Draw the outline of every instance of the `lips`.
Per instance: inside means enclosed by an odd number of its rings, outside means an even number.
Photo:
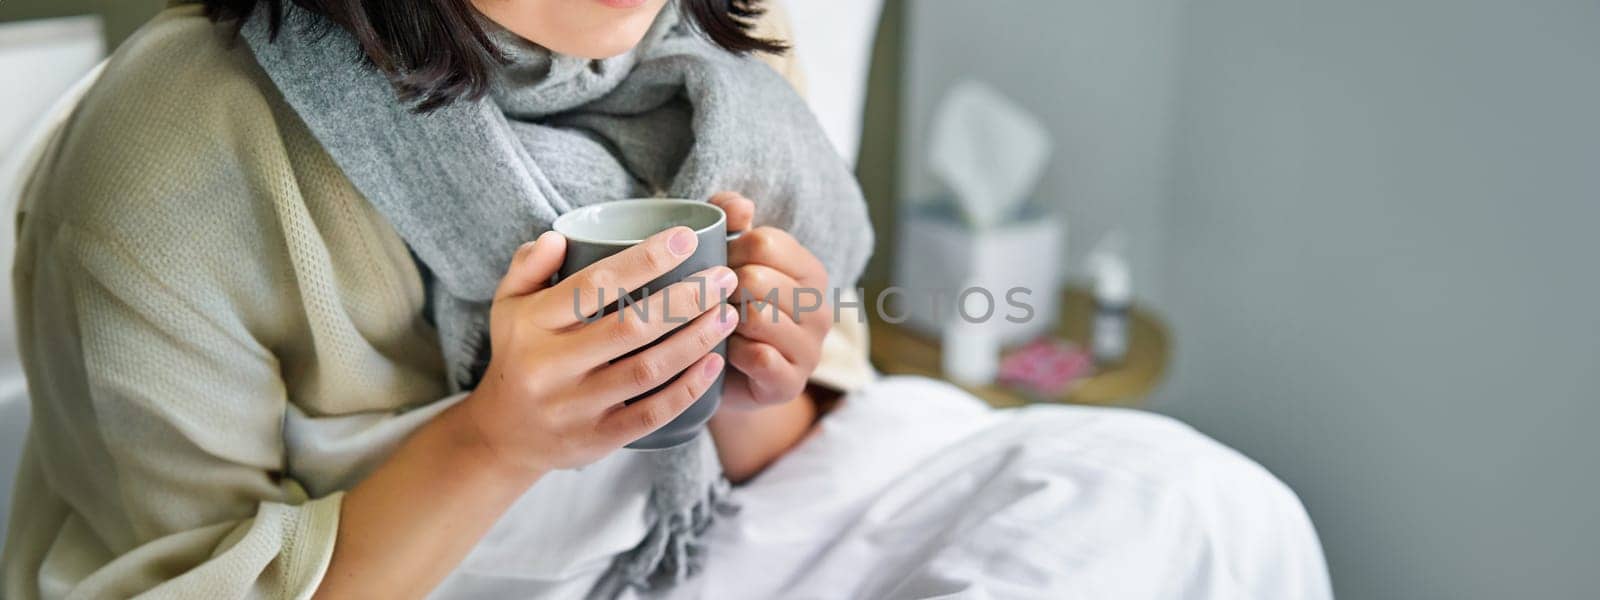
[[[646,3],[649,0],[595,0],[601,4],[611,8],[622,9],[629,9],[636,8]]]

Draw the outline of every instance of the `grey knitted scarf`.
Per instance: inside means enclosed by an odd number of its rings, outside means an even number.
[[[758,201],[756,223],[783,227],[820,258],[836,286],[854,284],[871,249],[872,238],[859,188],[804,104],[781,77],[758,61],[718,50],[680,20],[675,3],[666,7],[641,44],[627,54],[600,61],[557,55],[488,23],[492,37],[511,60],[497,74],[490,96],[420,115],[398,99],[388,78],[363,62],[352,36],[286,1],[281,30],[273,37],[264,7],[244,24],[242,34],[260,65],[354,186],[394,225],[429,278],[431,310],[454,389],[471,389],[487,361],[487,312],[499,279],[517,247],[548,229],[557,216],[582,205],[622,198],[656,195],[703,199],[720,190],[737,190]],[[702,435],[698,442],[650,455],[658,467],[646,516],[651,529],[640,546],[618,557],[591,595],[612,598],[629,586],[661,590],[695,573],[703,556],[700,537],[716,515],[727,510],[726,484]]]

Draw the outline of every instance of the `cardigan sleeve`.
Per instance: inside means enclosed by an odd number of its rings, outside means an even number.
[[[57,508],[17,511],[37,518],[15,522],[7,550],[6,597],[129,597],[137,594],[181,598],[307,598],[314,592],[331,558],[342,494],[313,499],[285,471],[282,425],[287,403],[277,366],[268,350],[251,343],[150,277],[132,250],[67,223],[28,222],[28,238],[15,272],[20,314],[30,315],[22,337],[35,413],[18,505]]]
[[[46,151],[31,179],[17,218],[18,248],[12,273],[20,340],[33,414],[0,576],[4,598],[305,598],[313,594],[331,558],[343,496],[292,477],[283,427],[291,395],[284,374],[302,368],[284,359],[287,342],[305,336],[305,317],[294,312],[300,288],[288,267],[275,207],[289,206],[302,179],[275,175],[288,154],[265,97],[247,76],[248,56],[229,51],[197,7],[171,9],[126,42]]]

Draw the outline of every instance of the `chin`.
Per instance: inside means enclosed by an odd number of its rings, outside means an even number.
[[[571,48],[559,48],[548,45],[546,47],[558,53],[594,60],[610,58],[627,52],[639,44],[648,30],[648,23],[636,31],[629,29],[621,31],[610,32],[606,35],[587,36],[573,44]]]
[[[641,41],[659,13],[666,6],[666,0],[520,0],[489,2],[480,0],[474,3],[483,14],[517,35],[558,53],[589,59],[610,58],[627,52]]]

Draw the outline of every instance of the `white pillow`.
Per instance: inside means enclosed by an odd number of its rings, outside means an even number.
[[[71,111],[96,76],[105,53],[99,17],[74,17],[70,18],[0,24],[0,88],[8,91],[0,96],[0,213],[5,214],[0,226],[0,261],[8,274],[15,254],[14,214],[24,177],[31,172],[46,141]],[[13,293],[8,276],[0,289],[0,375],[0,539],[4,539],[11,494],[29,420],[26,384],[17,351]]]
[[[830,139],[847,162],[854,166],[858,154],[871,52],[881,13],[882,0],[792,0],[783,4],[791,20],[800,65],[806,79],[808,101]]]
[[[65,94],[104,58],[105,52],[99,17],[71,17],[0,24],[0,88],[8,91],[0,96],[0,209],[4,214],[0,234],[0,263],[9,268],[13,260],[15,243],[12,220],[25,171],[31,170],[29,158],[48,135],[44,121]],[[16,326],[12,312],[13,300],[8,280],[0,294],[0,373],[0,391],[13,379],[22,377],[15,347]]]

